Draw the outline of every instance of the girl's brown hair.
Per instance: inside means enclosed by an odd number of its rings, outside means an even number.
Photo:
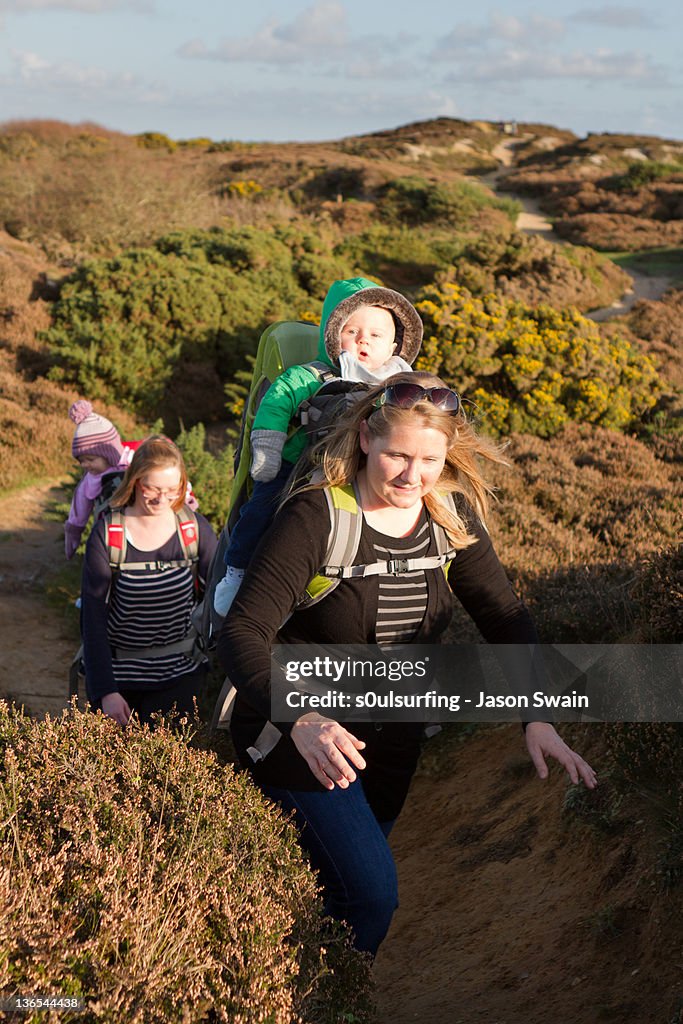
[[[136,486],[150,471],[161,468],[174,467],[180,471],[180,480],[177,498],[170,503],[174,512],[180,511],[186,501],[187,485],[187,474],[182,454],[175,444],[169,439],[160,435],[152,435],[145,440],[134,453],[132,460],[120,485],[113,495],[110,503],[112,508],[121,508],[134,503]]]
[[[426,387],[448,387],[437,376],[422,372],[411,372],[394,375],[362,397],[339,422],[334,432],[310,452],[311,462],[322,472],[314,475],[313,481],[297,489],[302,490],[344,485],[353,481],[365,464],[366,458],[360,446],[360,424],[365,421],[371,437],[386,437],[394,427],[406,424],[416,427],[434,428],[445,434],[448,446],[444,468],[434,490],[425,495],[424,502],[432,518],[443,526],[456,548],[466,548],[475,541],[461,516],[450,511],[440,498],[439,494],[458,492],[467,498],[484,523],[493,491],[485,481],[479,465],[479,459],[505,464],[501,446],[478,435],[466,419],[462,409],[455,415],[444,412],[428,401],[420,401],[408,410],[385,404],[375,409],[375,400],[390,385],[405,382],[416,383]]]

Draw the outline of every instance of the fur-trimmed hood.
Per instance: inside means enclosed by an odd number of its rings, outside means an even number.
[[[423,324],[413,305],[400,293],[380,286],[365,278],[360,277],[352,279],[335,281],[330,288],[324,301],[320,331],[319,358],[337,365],[340,352],[340,333],[343,326],[352,314],[362,305],[379,306],[390,310],[396,325],[396,354],[412,365],[420,349],[423,333]]]

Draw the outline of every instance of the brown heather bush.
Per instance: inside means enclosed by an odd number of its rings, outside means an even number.
[[[0,459],[2,463],[2,489],[11,490],[32,480],[64,475],[71,464],[71,443],[74,427],[68,417],[69,405],[80,395],[71,389],[65,389],[44,378],[51,360],[43,345],[36,340],[36,333],[50,326],[50,306],[41,296],[48,276],[54,272],[35,248],[0,232]],[[105,401],[98,405],[98,411],[112,419],[126,437],[137,436],[138,431],[132,418]]]
[[[660,301],[642,300],[635,304],[628,317],[627,323],[632,332],[645,343],[644,349],[655,355],[662,370],[671,385],[679,390],[683,389],[683,288],[669,290]]]
[[[611,251],[621,251],[655,249],[668,246],[674,247],[683,245],[683,221],[674,221],[664,222],[626,214],[602,214],[584,213],[573,217],[558,218],[554,223],[554,230],[562,237],[576,245],[589,246],[598,250]]]
[[[677,549],[682,505],[679,474],[675,465],[660,461],[644,443],[609,429],[571,424],[550,441],[526,435],[514,435],[507,453],[512,468],[496,468],[493,474],[500,501],[494,508],[490,524],[496,547],[516,587],[530,607],[544,642],[677,642],[682,631],[681,552]]]
[[[122,730],[105,716],[73,711],[56,720],[34,721],[0,703],[0,753],[3,763],[0,793],[0,990],[5,997],[15,993],[56,993],[83,997],[86,1011],[76,1017],[64,1011],[28,1014],[26,1023],[76,1020],[132,1024],[221,1021],[232,1024],[353,1021],[368,1020],[368,966],[366,958],[352,951],[344,929],[323,917],[315,879],[302,857],[292,827],[274,812],[247,778],[220,764],[213,754],[187,746],[188,734],[175,735],[166,728]]]

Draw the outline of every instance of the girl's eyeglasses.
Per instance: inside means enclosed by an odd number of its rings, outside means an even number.
[[[455,391],[442,387],[425,388],[416,383],[408,382],[403,382],[387,386],[374,402],[374,407],[378,409],[385,405],[406,409],[411,409],[421,401],[428,401],[442,411],[455,415],[460,410],[461,404],[460,397]]]
[[[180,489],[163,489],[152,485],[148,485],[140,480],[140,487],[144,497],[150,499],[166,498],[170,503],[177,499],[180,493]]]

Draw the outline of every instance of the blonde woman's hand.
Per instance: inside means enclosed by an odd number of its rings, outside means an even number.
[[[118,722],[123,727],[127,726],[129,720],[131,715],[131,710],[126,701],[119,692],[114,692],[104,696],[101,701],[101,705],[103,713]]]
[[[564,742],[551,724],[542,722],[532,722],[527,725],[525,735],[527,748],[540,779],[548,778],[548,769],[545,757],[551,757],[558,761],[567,772],[572,782],[576,784],[581,780],[588,789],[595,789],[598,784],[597,777],[590,765]]]
[[[328,790],[333,790],[336,783],[342,789],[347,788],[357,777],[353,767],[361,771],[367,765],[359,752],[365,747],[365,743],[357,738],[337,722],[315,713],[309,713],[299,718],[294,724],[291,731],[292,740],[317,780]]]

